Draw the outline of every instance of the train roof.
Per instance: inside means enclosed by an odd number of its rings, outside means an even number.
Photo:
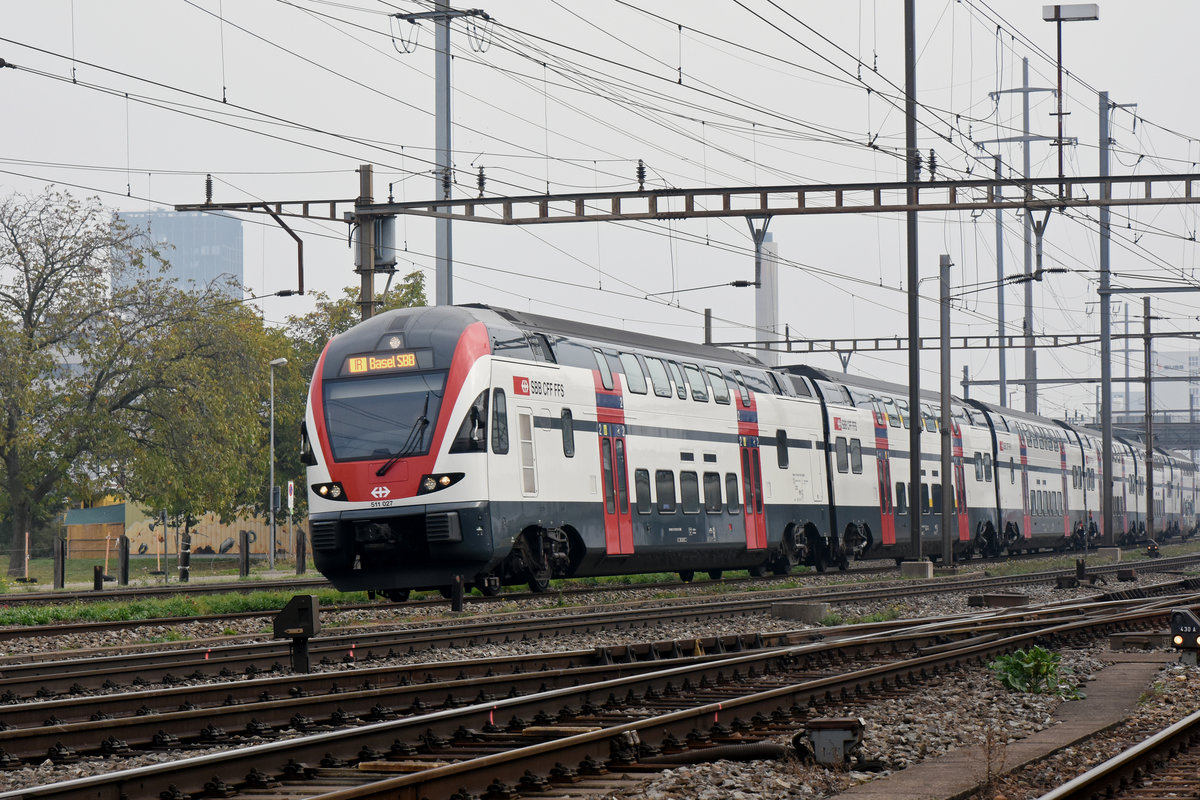
[[[821,380],[876,392],[885,395],[908,399],[908,385],[894,383],[854,373],[846,373],[832,372],[805,364],[797,364],[777,367],[777,369],[791,375],[803,376],[813,380]],[[922,401],[935,403],[940,406],[941,400],[940,391],[923,390],[919,393]],[[965,404],[962,399],[952,395],[951,400],[952,406]]]
[[[494,313],[516,327],[542,333],[554,334],[576,339],[588,340],[601,344],[609,344],[647,351],[668,353],[711,361],[733,362],[760,369],[769,369],[766,365],[751,355],[715,346],[676,340],[580,322],[481,304],[464,304],[461,308]]]

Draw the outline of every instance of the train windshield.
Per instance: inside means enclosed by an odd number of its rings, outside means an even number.
[[[421,455],[428,452],[445,386],[446,372],[432,372],[330,381],[324,384],[326,426],[334,459],[338,461],[376,459],[386,459],[399,455]]]

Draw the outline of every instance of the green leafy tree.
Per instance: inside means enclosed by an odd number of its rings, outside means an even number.
[[[149,451],[167,445],[168,434],[177,435],[173,459],[180,458],[187,435],[197,435],[204,410],[197,404],[210,403],[226,417],[214,417],[241,443],[244,408],[236,387],[217,397],[189,395],[190,405],[180,405],[184,386],[227,387],[245,380],[237,374],[239,356],[256,341],[243,326],[245,314],[213,312],[229,297],[214,286],[187,293],[172,288],[163,276],[164,261],[147,238],[104,210],[96,200],[81,201],[53,189],[35,197],[15,195],[0,201],[0,364],[0,479],[10,531],[9,575],[21,574],[26,530],[61,509],[65,497],[95,496],[128,485],[146,497],[157,497],[140,473],[155,466]],[[198,473],[216,472],[227,465],[211,461],[187,464]]]
[[[192,314],[180,317],[156,355],[163,360],[163,389],[146,395],[131,408],[138,418],[129,426],[121,461],[128,466],[122,485],[128,496],[153,509],[166,511],[171,522],[188,533],[202,515],[211,511],[227,521],[254,504],[265,471],[267,446],[262,424],[268,384],[269,338],[253,310],[226,302],[205,309],[202,297],[180,292],[175,301],[181,306],[192,303]],[[203,353],[192,352],[193,342],[205,342]]]

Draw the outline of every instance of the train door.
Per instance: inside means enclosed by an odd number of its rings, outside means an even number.
[[[963,461],[963,448],[962,429],[961,425],[952,419],[950,424],[952,435],[952,450],[954,505],[954,512],[957,516],[957,527],[958,539],[961,543],[970,541],[969,517],[966,496],[966,490],[965,471]]]
[[[1060,443],[1060,458],[1063,505],[1062,510],[1064,529],[1064,536],[1070,537],[1071,533],[1070,502],[1069,504],[1070,495],[1068,481],[1068,476],[1069,468],[1067,463],[1066,448],[1066,444]]]
[[[881,411],[875,410],[873,413],[876,444],[877,464],[877,471],[879,486],[879,498],[881,517],[881,543],[890,547],[896,543],[896,528],[895,509],[893,501],[890,461],[888,449],[888,433],[887,422]]]
[[[626,444],[624,425],[601,423],[598,427],[603,491],[604,525],[606,554],[611,555],[631,555],[633,551],[632,523],[629,496]]]
[[[1031,502],[1029,486],[1028,453],[1024,434],[1019,434],[1019,443],[1021,478],[1022,510],[1023,526],[1022,533],[1024,539],[1032,539],[1032,527]]]
[[[527,497],[536,496],[538,492],[538,482],[534,436],[535,423],[533,410],[527,407],[517,407],[517,428],[518,450],[522,494]]]
[[[1120,483],[1114,482],[1114,487],[1120,486],[1119,504],[1120,520],[1120,534],[1124,535],[1129,533],[1129,523],[1128,504],[1131,493],[1129,483],[1130,478],[1126,466],[1126,453],[1120,452],[1119,459],[1114,467],[1114,473],[1119,467],[1120,475]],[[1112,543],[1117,543],[1115,536]]]
[[[593,372],[596,407],[600,468],[604,494],[602,502],[605,548],[608,555],[620,556],[633,554],[633,538],[628,485],[625,416],[620,373],[613,372],[604,353],[598,349],[593,349],[597,367]]]
[[[746,545],[748,550],[765,549],[767,545],[765,514],[764,510],[760,453],[757,437],[740,436],[740,451],[744,500],[744,510]]]

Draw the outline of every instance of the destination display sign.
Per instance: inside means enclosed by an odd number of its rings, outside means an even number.
[[[346,372],[353,375],[364,375],[413,369],[417,367],[417,360],[416,353],[412,351],[399,351],[383,354],[372,354],[351,356],[346,361]]]

